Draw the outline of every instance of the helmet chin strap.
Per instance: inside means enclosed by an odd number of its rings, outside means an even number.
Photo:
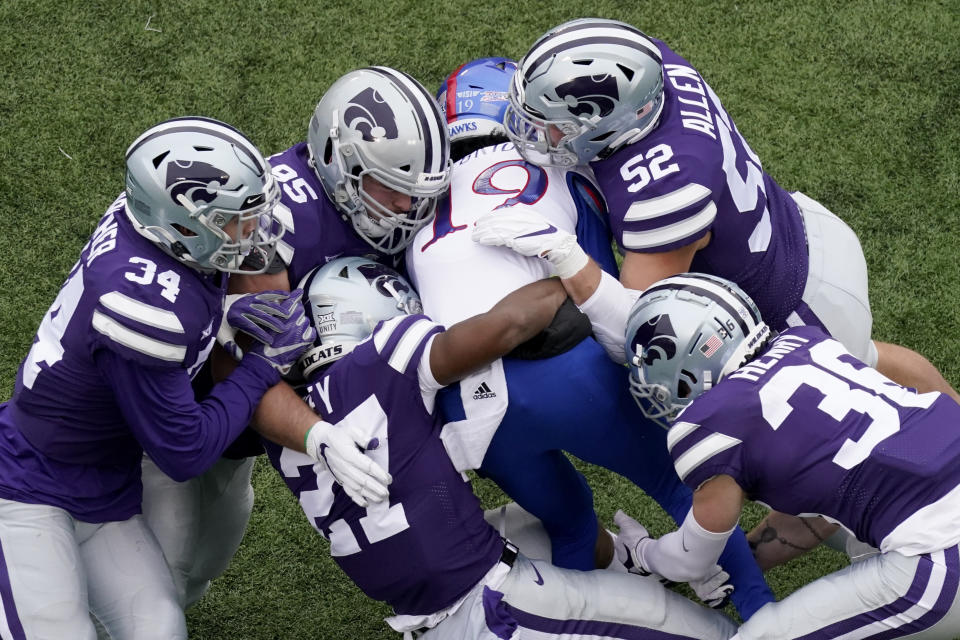
[[[332,363],[342,358],[351,352],[357,343],[352,342],[345,342],[327,343],[307,350],[298,362],[304,378],[309,379],[310,374],[316,370]]]

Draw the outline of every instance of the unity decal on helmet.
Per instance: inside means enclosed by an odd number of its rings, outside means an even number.
[[[208,204],[217,198],[219,189],[229,182],[230,176],[220,169],[212,165],[198,161],[189,161],[171,160],[166,167],[165,186],[175,204],[182,205],[180,196],[184,197],[191,203],[195,205],[199,202]]]
[[[677,335],[670,320],[669,315],[663,314],[652,318],[638,327],[631,342],[631,348],[635,354],[638,348],[642,349],[642,362],[648,366],[659,360],[671,360],[677,353]]]
[[[559,98],[566,103],[571,114],[578,117],[604,117],[610,114],[616,106],[619,99],[619,93],[616,78],[610,75],[597,76],[589,75],[579,77],[556,86],[556,93]]]
[[[349,100],[348,105],[344,110],[343,119],[348,127],[360,132],[364,141],[372,141],[378,138],[397,139],[399,134],[396,116],[386,100],[372,87],[368,87]]]

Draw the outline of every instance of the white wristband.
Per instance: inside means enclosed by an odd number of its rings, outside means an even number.
[[[322,437],[321,433],[325,428],[331,425],[323,420],[319,420],[310,427],[305,435],[304,440],[305,453],[315,461],[325,463],[320,454],[319,450],[322,443]]]
[[[551,260],[556,272],[557,276],[563,279],[571,278],[575,275],[587,265],[589,261],[589,257],[577,243],[576,236],[571,235],[568,239],[572,244],[571,248],[561,258],[556,261]],[[562,252],[556,250],[552,250],[550,256],[557,255]],[[567,240],[563,241],[566,245]]]

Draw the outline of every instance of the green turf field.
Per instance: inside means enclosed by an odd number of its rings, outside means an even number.
[[[689,59],[712,85],[769,172],[786,188],[804,191],[845,219],[860,235],[870,267],[875,338],[910,346],[928,356],[956,387],[960,382],[960,308],[954,296],[960,273],[960,20],[957,0],[772,2],[764,1],[531,2],[523,13],[516,2],[320,2],[253,0],[223,3],[185,0],[152,1],[2,0],[0,4],[0,271],[0,379],[5,399],[39,322],[101,214],[123,187],[123,151],[139,133],[159,120],[192,113],[222,119],[242,129],[268,154],[304,139],[313,106],[330,83],[347,70],[375,63],[405,69],[432,90],[457,65],[476,56],[520,56],[544,30],[568,19],[588,14],[625,20],[664,40]],[[367,600],[338,570],[273,471],[261,460],[255,473],[256,508],[243,546],[225,576],[188,615],[191,637],[207,639],[396,638],[381,621],[388,608]],[[596,491],[598,512],[608,523],[618,506],[636,515],[660,535],[671,525],[627,482],[599,470],[585,469]],[[823,550],[769,574],[771,584],[780,597],[844,562],[835,554]],[[493,486],[477,485],[488,507],[504,500]],[[745,524],[755,524],[762,512],[754,508]]]

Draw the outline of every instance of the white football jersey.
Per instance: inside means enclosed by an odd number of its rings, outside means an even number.
[[[424,313],[439,323],[447,326],[488,310],[507,294],[524,285],[553,275],[551,266],[543,259],[522,256],[505,247],[483,246],[472,241],[471,234],[475,221],[484,214],[500,209],[528,208],[547,219],[560,230],[576,233],[578,213],[567,179],[568,170],[537,167],[524,161],[510,142],[480,149],[456,162],[453,167],[449,195],[439,203],[433,224],[420,230],[407,250],[406,261],[408,272],[423,302]]]

